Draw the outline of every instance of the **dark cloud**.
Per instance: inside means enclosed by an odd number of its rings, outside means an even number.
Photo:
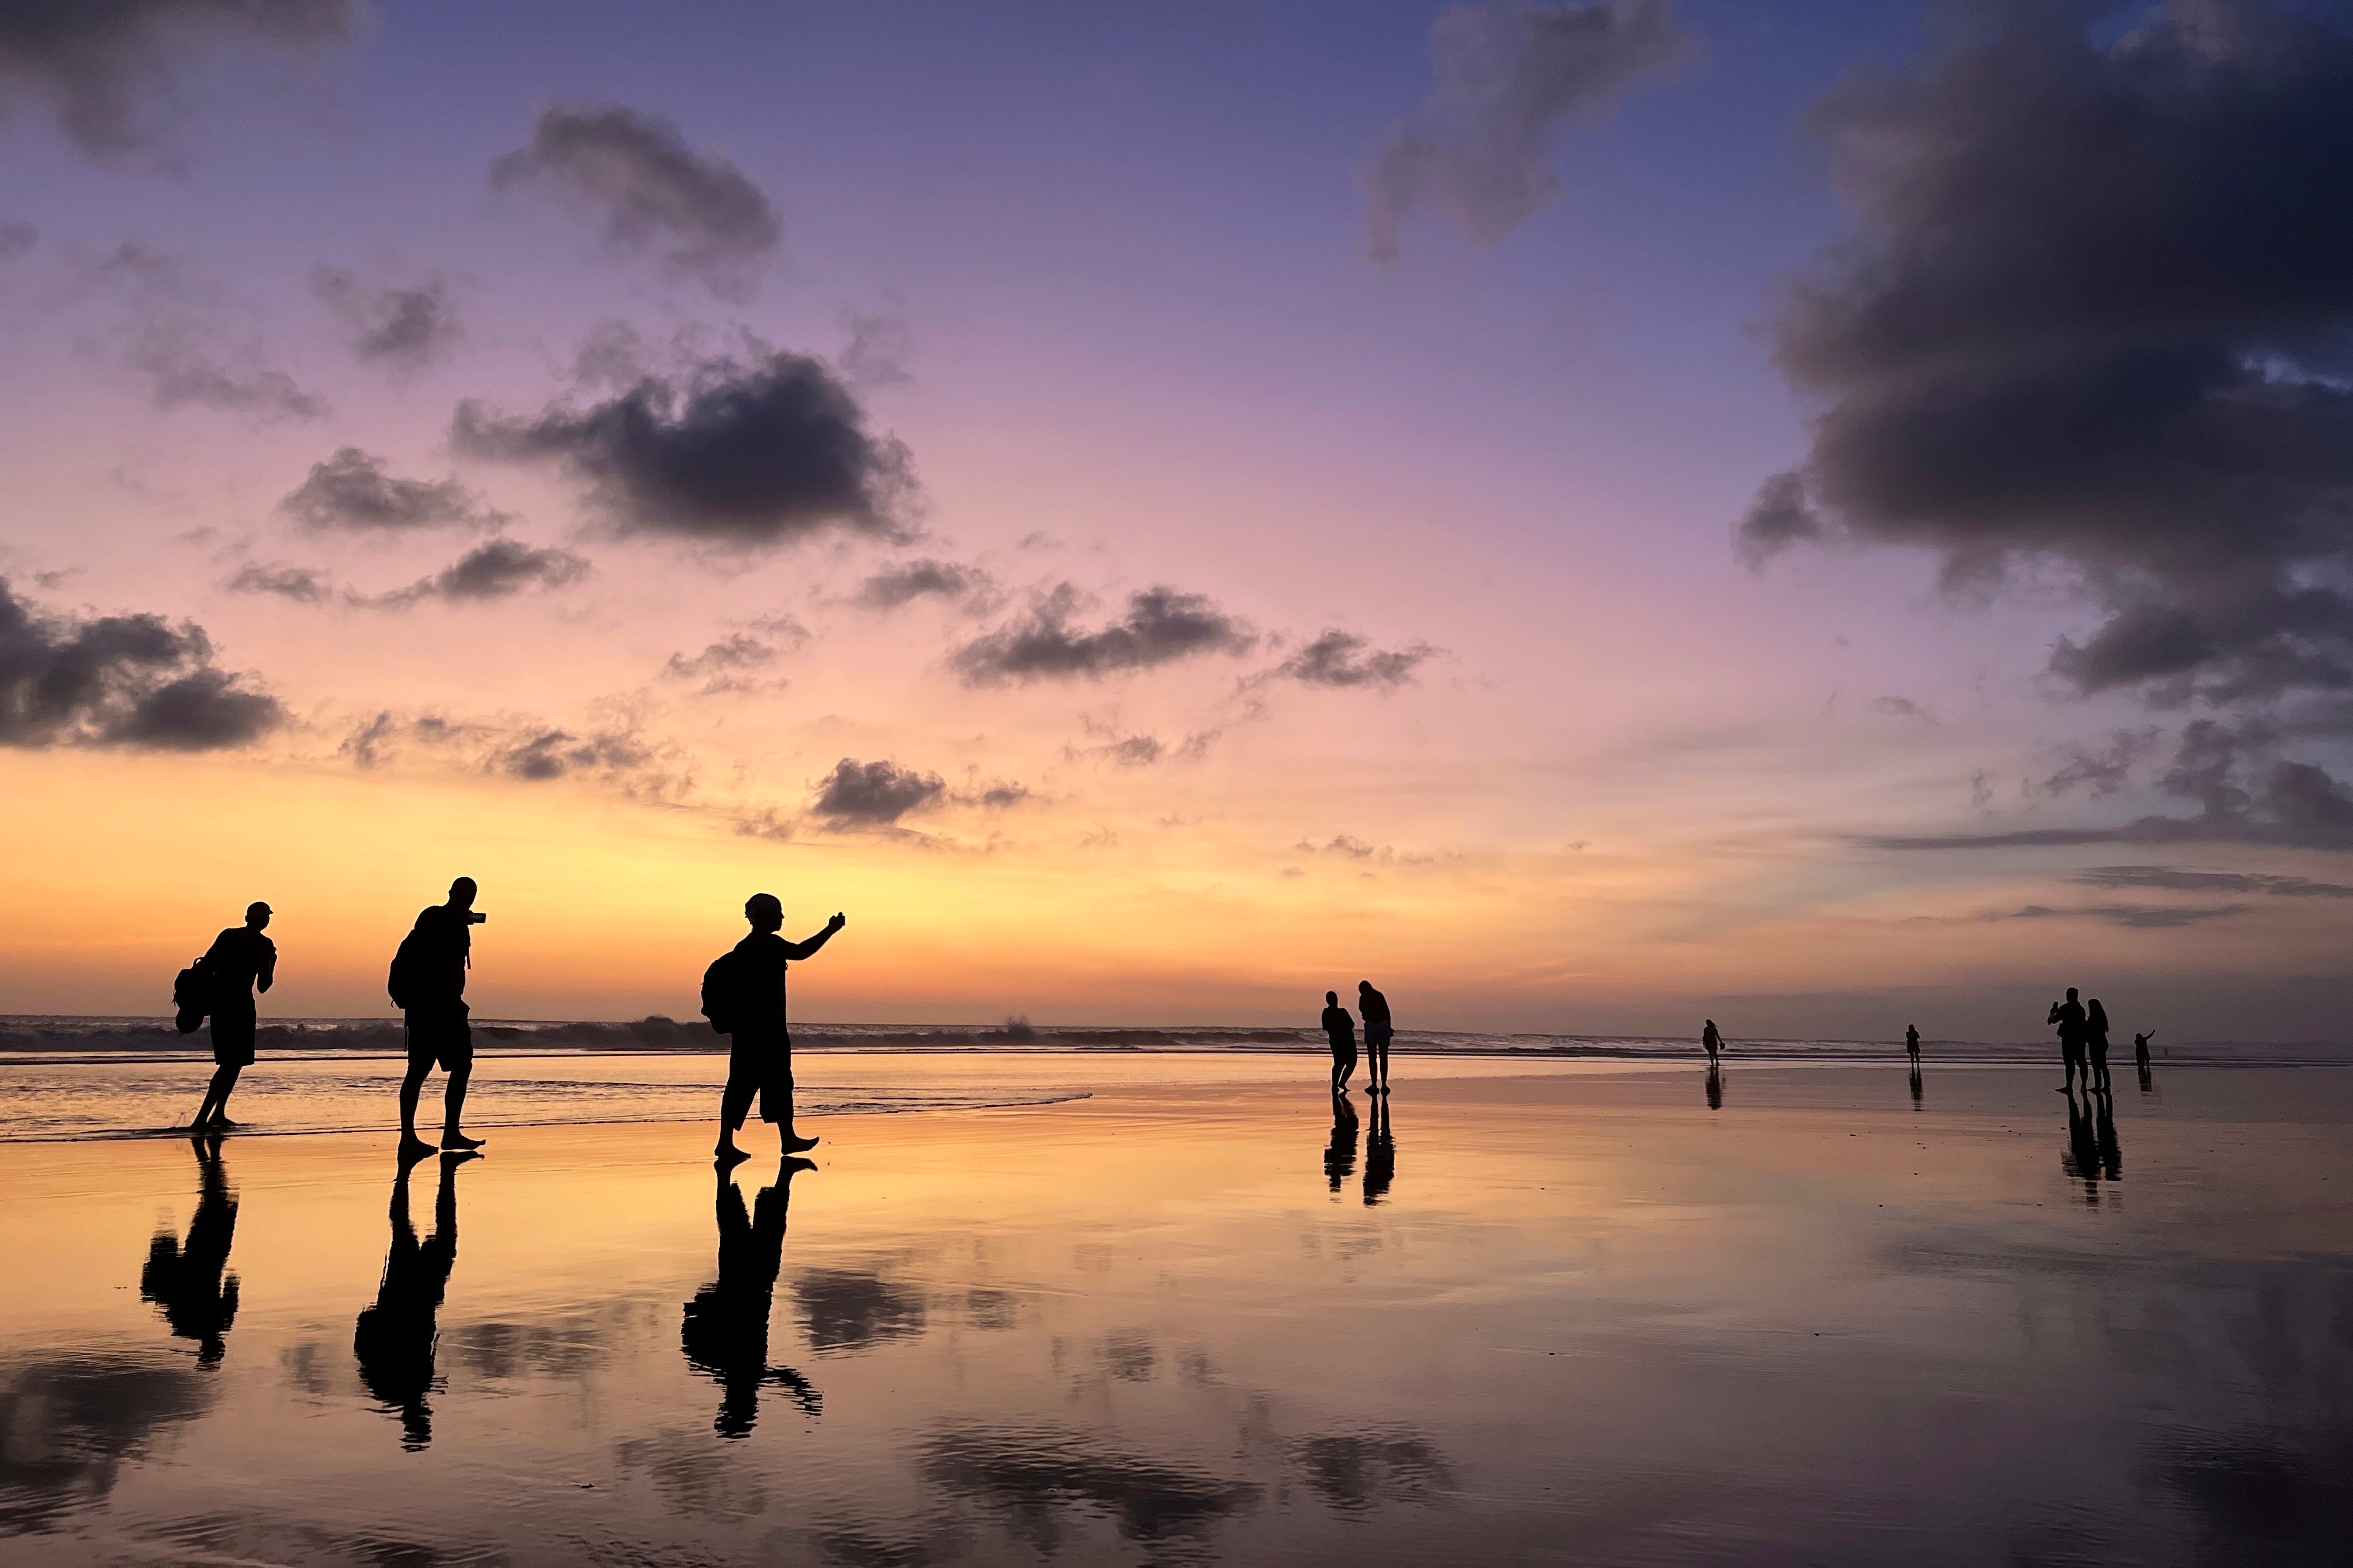
[[[322,417],[328,403],[272,364],[259,338],[213,280],[183,258],[162,252],[136,240],[127,240],[89,271],[92,280],[124,296],[130,312],[119,337],[121,364],[147,381],[154,405],[166,411],[192,406],[240,415],[259,425]]]
[[[845,756],[818,785],[811,805],[812,814],[836,826],[889,826],[896,825],[902,816],[934,808],[947,798],[945,783],[939,775],[902,767],[885,759],[863,763]]]
[[[2053,567],[2102,608],[2106,620],[2088,639],[2059,643],[2050,668],[2080,691],[2128,688],[2162,701],[2261,702],[2290,691],[2353,689],[2353,207],[2341,199],[2342,173],[2353,159],[2353,42],[2342,6],[2290,7],[2254,0],[2176,0],[2154,6],[2021,3],[1981,8],[1954,43],[1905,71],[1858,78],[1820,104],[1815,116],[1858,228],[1793,287],[1773,329],[1777,363],[1814,410],[1807,459],[1762,489],[1739,541],[1756,557],[1807,537],[1833,536],[1937,551],[1948,584],[1990,586],[2017,566]]]
[[[1082,604],[1075,586],[1064,582],[1037,597],[1026,616],[959,647],[949,660],[966,685],[978,686],[1060,679],[1097,679],[1110,673],[1149,668],[1200,654],[1245,652],[1256,645],[1255,634],[1205,596],[1159,585],[1130,595],[1125,616],[1100,628],[1085,631],[1071,625]]]
[[[109,161],[150,146],[182,109],[181,79],[194,60],[227,45],[245,43],[301,49],[353,37],[365,13],[360,0],[13,0],[0,8],[0,118],[30,102],[53,113],[62,132],[85,154]]]
[[[584,773],[611,776],[639,772],[654,762],[653,750],[634,734],[610,732],[582,735],[558,728],[549,728],[512,737],[491,750],[484,762],[489,770],[528,781],[547,781]]]
[[[390,764],[413,747],[448,759],[463,768],[537,784],[569,778],[600,784],[632,800],[674,804],[691,792],[694,782],[681,765],[676,746],[649,740],[630,722],[577,731],[531,718],[462,720],[438,714],[404,715],[385,710],[353,727],[338,749],[360,768],[372,769]]]
[[[304,482],[280,502],[282,509],[312,529],[326,531],[395,531],[440,526],[483,527],[505,521],[505,515],[486,508],[456,479],[427,480],[402,479],[390,475],[384,460],[348,445],[311,468]]]
[[[322,571],[280,563],[248,563],[229,578],[224,586],[230,593],[272,595],[303,605],[321,605],[335,596],[332,579]]]
[[[1388,859],[1393,852],[1386,846],[1376,846],[1359,837],[1343,833],[1320,845],[1304,839],[1293,847],[1300,852],[1336,856],[1354,860]]]
[[[563,549],[533,547],[502,538],[491,540],[465,553],[448,568],[405,588],[366,602],[383,608],[406,608],[431,600],[460,604],[480,603],[510,597],[529,589],[549,591],[569,585],[588,574],[592,568],[586,558]]]
[[[728,158],[688,147],[677,127],[667,121],[610,104],[543,108],[523,147],[494,160],[489,174],[492,187],[503,191],[527,185],[544,190],[569,206],[600,221],[606,243],[620,253],[657,256],[670,269],[697,277],[722,295],[740,296],[781,242],[781,222],[768,196]]]
[[[2085,868],[2068,879],[2079,884],[2105,888],[2137,888],[2177,891],[2263,893],[2279,897],[2353,899],[2353,886],[2311,880],[2301,877],[2272,874],[2197,871],[2161,866],[2112,866]]]
[[[1032,798],[1032,793],[1027,786],[1017,782],[999,781],[985,787],[969,796],[960,797],[988,810],[1008,809]]]
[[[776,645],[747,633],[736,633],[708,645],[702,652],[691,658],[682,653],[671,655],[663,672],[668,679],[706,680],[705,693],[736,689],[748,672],[767,668],[781,655]]]
[[[821,359],[776,350],[742,363],[726,357],[707,361],[681,378],[646,375],[613,397],[585,408],[555,404],[531,419],[498,416],[471,399],[459,406],[452,441],[462,453],[491,460],[554,463],[583,483],[609,524],[623,534],[649,534],[745,549],[773,547],[832,529],[894,540],[904,537],[915,492],[910,457],[902,442],[869,433],[862,408]]]
[[[2080,846],[2116,843],[2144,844],[2232,843],[2323,848],[2353,848],[2353,794],[2316,765],[2275,758],[2276,735],[2257,721],[2232,728],[2207,719],[2186,725],[2172,765],[2158,783],[2163,793],[2200,805],[2197,816],[2147,816],[2119,826],[2101,828],[2042,828],[1976,835],[1865,837],[1859,841],[1868,847],[1901,850],[1934,850]]]
[[[352,348],[364,361],[386,363],[404,372],[420,369],[465,335],[448,279],[437,275],[409,285],[367,283],[349,270],[322,266],[312,268],[313,293],[353,331]]]
[[[1868,705],[1870,711],[1887,717],[1916,720],[1932,724],[1936,721],[1933,714],[1926,709],[1908,698],[1890,695],[1874,698]]]
[[[1305,684],[1331,688],[1369,687],[1392,690],[1413,681],[1416,668],[1443,651],[1421,641],[1398,650],[1374,650],[1365,637],[1335,629],[1326,630],[1278,667],[1277,673]]]
[[[58,745],[122,745],[153,750],[204,751],[246,746],[282,725],[288,717],[276,699],[213,665],[211,644],[201,627],[186,621],[174,626],[153,615],[113,616],[81,622],[41,616],[15,596],[5,578],[0,580],[0,746],[30,747]]]
[[[1984,917],[1989,920],[2089,919],[2130,929],[2170,929],[2236,914],[2250,907],[2244,904],[2236,903],[2219,906],[2184,907],[2106,905],[2063,908],[2029,905],[2005,914]]]
[[[1395,261],[1402,220],[1418,207],[1434,207],[1450,215],[1474,243],[1494,245],[1559,189],[1548,156],[1556,134],[1573,118],[1604,119],[1639,79],[1663,75],[1685,57],[1691,40],[1674,23],[1672,0],[1615,0],[1602,4],[1456,5],[1439,16],[1431,30],[1432,91],[1420,110],[1393,132],[1365,174],[1367,236],[1377,259]]]
[[[2105,746],[2094,748],[2079,742],[2068,747],[2066,763],[2043,781],[2042,788],[2052,795],[2064,795],[2078,787],[2085,787],[2094,798],[2113,795],[2128,782],[2131,769],[2155,750],[2159,732],[2154,726],[2138,729],[2123,729],[2114,731]]]
[[[923,558],[883,568],[866,579],[854,596],[855,602],[871,609],[895,609],[919,597],[935,596],[983,611],[996,600],[996,584],[986,571],[963,563]]]

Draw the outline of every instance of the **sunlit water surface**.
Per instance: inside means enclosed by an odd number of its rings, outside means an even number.
[[[2071,1116],[2046,1070],[1931,1068],[1915,1094],[1901,1066],[1637,1072],[1426,1066],[1402,1079],[1386,1121],[1359,1095],[1335,1121],[1311,1059],[1092,1065],[973,1056],[825,1063],[842,1099],[1089,1096],[1012,1108],[827,1116],[814,1170],[782,1177],[767,1150],[723,1182],[707,1163],[707,1124],[499,1128],[485,1158],[396,1175],[381,1133],[229,1139],[216,1158],[183,1141],[78,1140],[0,1148],[7,1311],[0,1316],[0,1553],[9,1562],[535,1563],[2073,1563],[2335,1562],[2353,1504],[2353,1072],[2320,1068],[2120,1071],[2112,1113]],[[631,1089],[712,1090],[620,1068]]]

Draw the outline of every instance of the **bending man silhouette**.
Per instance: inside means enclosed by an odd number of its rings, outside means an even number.
[[[458,1239],[455,1170],[471,1155],[464,1151],[442,1155],[432,1235],[419,1242],[409,1212],[409,1179],[416,1163],[432,1154],[430,1150],[401,1158],[389,1205],[390,1243],[376,1300],[359,1313],[353,1342],[362,1381],[374,1397],[401,1418],[404,1450],[421,1451],[431,1441],[431,1410],[427,1399],[434,1383],[438,1315],[453,1267]]]
[[[225,1336],[234,1322],[239,1294],[237,1279],[226,1271],[237,1215],[237,1202],[226,1173],[219,1138],[191,1140],[198,1164],[200,1184],[197,1203],[184,1241],[166,1229],[153,1235],[140,1280],[141,1298],[160,1306],[174,1335],[199,1342],[198,1364],[215,1366],[225,1354]]]
[[[1387,1094],[1388,1088],[1388,1058],[1393,1027],[1389,1006],[1384,994],[1373,987],[1369,981],[1359,981],[1359,1010],[1364,1030],[1365,1063],[1368,1071],[1367,1093]]]
[[[441,1149],[455,1151],[478,1149],[483,1142],[460,1131],[461,1114],[473,1065],[469,1008],[463,996],[470,963],[470,928],[488,918],[471,909],[479,889],[471,878],[460,877],[451,883],[448,902],[422,910],[393,962],[389,987],[392,1000],[404,1010],[407,1066],[399,1091],[403,1159],[417,1157],[432,1149],[416,1132],[416,1114],[423,1081],[438,1063],[448,1074]]]
[[[723,1092],[722,1131],[713,1152],[723,1162],[745,1157],[733,1141],[757,1096],[762,1119],[778,1126],[782,1153],[789,1155],[813,1149],[820,1140],[798,1135],[795,1127],[794,1084],[786,1004],[786,965],[813,956],[847,923],[845,915],[837,911],[820,931],[796,944],[779,936],[785,915],[779,899],[763,892],[747,900],[744,913],[752,931],[734,946],[727,959],[727,992],[723,1016],[713,1018],[731,1037],[728,1079]]]
[[[723,1390],[713,1426],[720,1437],[747,1437],[756,1422],[760,1389],[772,1384],[783,1386],[808,1416],[821,1414],[821,1395],[795,1370],[768,1364],[770,1312],[786,1237],[792,1177],[817,1167],[807,1159],[786,1156],[781,1163],[773,1184],[761,1190],[748,1215],[741,1192],[723,1168],[717,1174],[716,1212],[719,1235],[716,1281],[702,1287],[684,1307],[681,1343],[690,1365],[712,1377]]]
[[[1325,1031],[1333,1059],[1331,1085],[1334,1095],[1344,1094],[1357,1060],[1355,1022],[1349,1014],[1338,1005],[1336,992],[1326,991],[1326,1005],[1321,1016],[1321,1024]]]
[[[244,925],[223,930],[198,964],[206,972],[211,1041],[216,1068],[199,1109],[189,1125],[189,1131],[229,1130],[240,1125],[227,1119],[225,1107],[243,1068],[255,1061],[258,1022],[255,989],[266,994],[273,984],[277,952],[273,942],[262,934],[273,914],[268,903],[257,901],[248,907]]]
[[[2071,1094],[2083,1060],[2086,1012],[2079,1002],[2077,988],[2068,987],[2063,1002],[2052,1005],[2046,1022],[2057,1026],[2065,1079],[2058,1091]]]

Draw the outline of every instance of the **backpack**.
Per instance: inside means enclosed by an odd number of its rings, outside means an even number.
[[[702,984],[701,1010],[716,1033],[732,1034],[734,1030],[734,1021],[742,1008],[744,987],[740,954],[733,948],[717,958],[707,967]]]
[[[211,1008],[213,987],[213,975],[205,957],[199,957],[175,976],[173,997],[175,1013],[175,1027],[180,1034],[193,1033],[201,1027]]]
[[[406,1011],[419,1000],[424,969],[429,958],[422,950],[421,931],[413,930],[401,941],[389,967],[387,984],[388,994],[395,1005]]]

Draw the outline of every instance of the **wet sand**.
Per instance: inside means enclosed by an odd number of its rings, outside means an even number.
[[[2353,1070],[2174,1068],[2145,1093],[2120,1069],[2113,1119],[2072,1127],[2049,1070],[1927,1068],[1916,1110],[1903,1068],[1730,1067],[1713,1108],[1699,1070],[1469,1072],[1401,1058],[1387,1148],[1364,1095],[1335,1128],[1314,1058],[1092,1068],[1055,1080],[1092,1097],[1018,1108],[826,1117],[815,1169],[780,1184],[764,1127],[729,1184],[714,1182],[702,1123],[500,1129],[486,1158],[413,1173],[402,1231],[389,1146],[377,1133],[230,1139],[210,1170],[185,1142],[88,1142],[0,1146],[7,1310],[0,1316],[0,1533],[9,1563],[1100,1563],[2333,1562],[2353,1487]],[[877,1074],[904,1090],[934,1068],[902,1058]]]

